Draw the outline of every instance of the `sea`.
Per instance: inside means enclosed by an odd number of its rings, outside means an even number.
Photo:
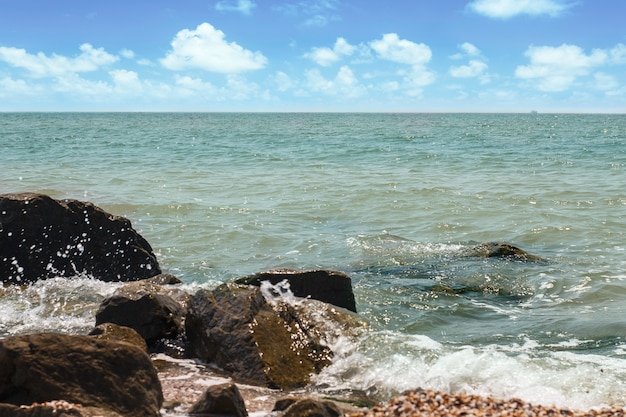
[[[127,217],[153,248],[164,272],[176,275],[190,293],[250,274],[278,268],[338,270],[351,276],[359,315],[368,325],[356,337],[331,339],[335,361],[312,380],[311,389],[355,390],[383,399],[414,387],[520,399],[540,404],[586,409],[609,405],[626,406],[626,114],[335,113],[76,113],[0,113],[0,193],[34,192],[91,202],[111,213]],[[47,331],[81,334],[91,330],[99,303],[122,284],[105,283],[88,276],[74,276],[0,289],[0,337]],[[541,258],[533,261],[465,256],[470,248],[484,242],[506,242]]]

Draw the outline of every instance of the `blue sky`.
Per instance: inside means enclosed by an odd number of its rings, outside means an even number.
[[[0,0],[0,111],[267,111],[500,112],[626,112],[626,1],[622,0],[267,0],[172,1]]]

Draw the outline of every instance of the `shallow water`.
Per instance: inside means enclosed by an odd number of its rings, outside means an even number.
[[[382,397],[414,387],[518,397],[535,402],[587,408],[603,404],[625,405],[626,357],[626,256],[626,115],[476,114],[270,114],[198,113],[184,114],[136,113],[0,113],[0,192],[40,191],[54,197],[90,200],[111,213],[127,216],[153,247],[164,270],[180,277],[190,292],[251,273],[278,267],[339,269],[352,276],[359,314],[370,322],[370,329],[358,341],[336,340],[337,359],[312,385],[320,389],[360,389]],[[90,330],[98,303],[118,286],[82,277],[39,282],[27,288],[5,288],[0,299],[0,336],[50,330],[78,333]],[[505,241],[546,259],[538,262],[464,257],[466,249],[486,241]]]

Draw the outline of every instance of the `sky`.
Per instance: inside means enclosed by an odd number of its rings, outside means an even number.
[[[0,111],[180,111],[321,112],[555,112],[626,113],[626,0],[375,0],[149,0],[0,0]]]

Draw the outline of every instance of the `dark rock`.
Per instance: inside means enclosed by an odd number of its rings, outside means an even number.
[[[231,383],[209,386],[200,399],[193,405],[190,411],[191,414],[204,414],[239,417],[247,417],[248,415],[244,401],[236,385]]]
[[[156,258],[149,243],[133,229],[128,219],[109,214],[90,203],[76,200],[55,200],[42,194],[0,194],[0,281],[7,283],[20,284],[58,276],[69,277],[83,273],[104,281],[132,281],[151,277],[161,272]]]
[[[200,290],[191,299],[186,320],[186,330],[191,353],[205,362],[213,362],[241,382],[273,388],[290,389],[305,386],[310,380],[310,376],[329,364],[333,353],[323,341],[327,335],[312,318],[296,307],[283,303],[270,304],[264,297],[259,287],[224,284],[212,291]],[[312,300],[301,300],[313,304]],[[322,303],[318,303],[323,306],[332,307]],[[337,309],[332,309],[338,315]]]
[[[312,270],[302,271],[286,269],[280,269],[259,273],[238,279],[235,282],[239,284],[260,286],[262,282],[267,281],[275,285],[285,280],[290,284],[290,289],[295,296],[304,298],[308,297],[356,312],[356,305],[351,283],[351,278],[342,272],[321,270]]]
[[[465,256],[483,257],[488,258],[505,258],[523,261],[544,261],[544,259],[538,256],[530,254],[522,249],[506,243],[498,242],[485,242],[477,245],[469,249]]]
[[[42,404],[35,404],[27,406],[18,406],[7,404],[0,404],[0,417],[125,417],[113,411],[100,408],[88,407],[83,407],[79,405],[68,403],[64,401],[53,401]]]
[[[173,285],[182,284],[182,281],[174,275],[162,273],[146,279],[142,281],[151,283],[157,285]]]
[[[99,339],[110,340],[127,343],[138,347],[147,352],[149,352],[146,342],[137,331],[129,327],[119,325],[112,323],[103,323],[96,326],[89,334],[89,335]]]
[[[168,294],[174,294],[158,285],[151,284],[150,282],[141,281],[127,284],[115,291],[116,292],[102,302],[96,314],[96,326],[105,323],[113,323],[131,328],[138,332],[146,341],[150,345],[160,339],[176,339],[183,330],[183,322],[185,314],[185,309],[183,305]],[[179,291],[178,297],[186,300],[186,295]]]
[[[332,401],[319,400],[311,398],[304,398],[294,401],[296,402],[286,401],[280,404],[276,404],[274,411],[283,411],[280,409],[275,408],[288,406],[281,415],[281,417],[338,417],[344,414],[342,410]]]
[[[18,405],[28,405],[56,400],[62,400],[87,407],[94,407],[110,410],[126,417],[158,417],[163,398],[161,387],[155,368],[146,352],[130,344],[98,339],[89,336],[67,335],[48,333],[30,335],[11,337],[0,341],[0,403]]]

